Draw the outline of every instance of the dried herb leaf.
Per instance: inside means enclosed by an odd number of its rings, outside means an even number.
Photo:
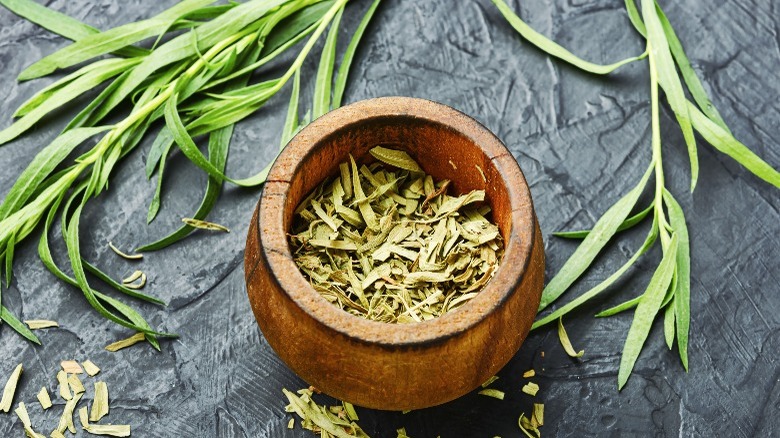
[[[324,406],[316,404],[312,398],[313,392],[308,389],[299,390],[298,395],[286,389],[282,389],[289,402],[288,406],[285,408],[287,412],[294,412],[302,419],[302,428],[314,431],[320,431],[323,436],[334,436],[340,438],[368,438],[368,436],[355,422],[349,419],[344,411],[343,406],[334,406],[329,409]],[[332,411],[343,412],[342,417]]]
[[[69,384],[67,375],[68,374],[61,370],[57,374],[56,378],[57,378],[59,386],[59,394],[63,399],[68,401],[72,399],[72,396]]]
[[[109,248],[121,257],[130,260],[139,260],[143,259],[143,254],[128,254],[120,250],[115,246],[114,246],[112,242],[108,243]]]
[[[396,430],[397,434],[397,438],[412,438],[408,436],[405,428],[400,428]]]
[[[346,413],[347,413],[348,418],[353,421],[358,421],[359,419],[354,407],[351,403],[343,401],[342,400],[342,404]]]
[[[122,284],[127,288],[135,290],[143,288],[147,282],[147,278],[146,274],[142,271],[136,270],[129,276],[122,280]]]
[[[530,424],[530,420],[526,418],[524,413],[521,414],[518,420],[518,426],[525,435],[530,438],[540,438],[538,430],[534,430]],[[534,431],[534,434],[530,433]]]
[[[478,392],[479,395],[483,395],[495,398],[500,400],[504,400],[505,393],[502,391],[494,389],[483,389]]]
[[[558,323],[558,331],[559,339],[566,353],[571,357],[577,358],[584,356],[584,350],[581,350],[578,352],[575,351],[571,343],[567,333],[564,327],[562,322],[562,318],[559,318]]]
[[[199,229],[214,231],[219,231],[229,233],[230,231],[227,227],[214,223],[192,218],[182,218],[182,222],[189,226]]]
[[[39,401],[43,410],[45,410],[51,407],[52,405],[51,399],[46,387],[42,387],[38,394],[37,393],[37,398]]]
[[[121,340],[115,342],[105,347],[105,350],[112,352],[115,352],[133,345],[146,340],[144,333],[139,332],[135,334],[128,338]]]
[[[527,378],[534,377],[536,374],[534,369],[531,369],[523,373],[522,377],[525,378]]]
[[[71,374],[68,378],[68,382],[71,389],[72,389],[73,393],[77,394],[85,392],[85,389],[81,381],[76,374]]]
[[[45,438],[45,436],[36,432],[32,429],[32,425],[25,404],[22,402],[20,402],[15,412],[19,418],[23,425],[25,433],[28,438]]]
[[[533,411],[531,419],[531,423],[538,427],[543,426],[544,422],[544,405],[542,404],[534,403],[533,407]]]
[[[5,413],[9,412],[12,405],[13,399],[16,389],[18,382],[23,371],[23,367],[20,363],[14,370],[5,385],[2,396],[0,400],[0,411],[5,412]]]
[[[61,361],[61,366],[62,370],[66,373],[73,374],[83,374],[83,370],[79,364],[79,363],[73,360]]]
[[[106,425],[90,424],[86,430],[91,434],[96,435],[119,437],[129,437],[131,434],[131,429],[130,425]]]
[[[109,413],[109,401],[108,388],[106,383],[102,381],[98,381],[94,383],[94,398],[90,414],[89,421],[93,422],[97,422]]]
[[[59,327],[58,323],[54,321],[44,320],[26,320],[25,323],[32,330],[42,329],[55,327]]]
[[[78,412],[79,418],[81,424],[83,429],[88,429],[89,425],[88,412],[88,408],[86,407],[81,407]]]
[[[368,151],[373,157],[382,162],[398,168],[414,172],[422,173],[423,171],[419,165],[406,151],[391,149],[379,146],[377,146]]]
[[[61,433],[64,433],[66,429],[75,435],[75,426],[73,422],[73,417],[76,405],[77,405],[84,393],[79,393],[74,395],[71,399],[66,402],[63,412],[61,416],[56,430]]]
[[[91,377],[95,376],[96,375],[101,371],[99,367],[97,367],[91,360],[87,360],[81,363],[86,373]]]
[[[493,376],[488,379],[488,380],[481,384],[481,385],[482,388],[486,388],[500,378],[497,376]]]
[[[539,389],[539,387],[536,383],[530,382],[529,382],[523,386],[521,391],[529,395],[534,396],[536,395]]]

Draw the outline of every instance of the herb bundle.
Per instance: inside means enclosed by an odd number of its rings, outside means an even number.
[[[251,177],[236,179],[224,174],[234,124],[258,110],[292,79],[292,95],[282,137],[283,146],[306,120],[298,121],[300,70],[320,36],[329,28],[320,60],[310,118],[315,118],[341,104],[349,69],[360,39],[379,2],[374,0],[352,37],[334,79],[337,32],[347,0],[254,0],[216,5],[214,0],[185,0],[151,18],[102,32],[29,0],[0,0],[1,4],[18,15],[74,41],[70,45],[34,63],[19,75],[19,80],[30,80],[79,65],[84,65],[36,93],[14,113],[18,120],[0,133],[0,144],[9,142],[31,128],[46,115],[85,95],[94,98],[73,118],[62,133],[40,152],[20,175],[0,206],[0,261],[5,261],[5,286],[10,282],[14,248],[43,222],[38,254],[48,269],[61,280],[79,288],[93,308],[109,320],[142,334],[158,349],[158,337],[176,336],[154,330],[137,311],[123,302],[93,288],[88,273],[127,296],[162,305],[163,301],[118,283],[80,255],[79,219],[85,206],[107,188],[116,164],[133,151],[158,123],[163,123],[147,156],[146,171],[148,178],[157,172],[157,190],[149,206],[148,222],[159,212],[161,187],[166,162],[176,146],[187,158],[210,175],[202,201],[188,222],[164,238],[138,248],[139,252],[157,250],[178,242],[198,227],[213,208],[225,181],[244,187],[255,187],[264,183],[270,165]],[[72,274],[55,264],[49,245],[49,230],[59,211]],[[251,84],[252,74],[302,42],[306,41],[283,75]],[[30,341],[39,343],[38,338],[1,304],[0,318]],[[208,155],[202,154],[193,138],[207,137]],[[150,49],[135,45],[156,38]],[[105,86],[95,98],[90,91]],[[119,122],[109,123],[119,114]]]
[[[503,243],[498,227],[486,218],[491,208],[483,203],[486,193],[479,189],[459,196],[448,196],[449,179],[436,182],[406,152],[377,146],[368,152],[379,161],[358,167],[353,158],[339,166],[340,174],[323,182],[302,202],[295,212],[299,219],[290,238],[295,262],[315,289],[330,302],[351,314],[376,321],[394,323],[419,322],[432,319],[461,306],[474,297],[494,275],[503,255]],[[392,166],[393,170],[386,169],[382,163]]]
[[[556,233],[559,237],[583,239],[579,246],[544,289],[539,309],[540,313],[562,296],[587,269],[618,232],[635,226],[648,216],[652,216],[652,224],[644,242],[627,262],[601,283],[536,321],[533,329],[555,321],[605,291],[630,269],[634,263],[660,239],[663,256],[644,293],[628,301],[599,313],[600,318],[635,308],[634,318],[626,339],[618,375],[618,387],[622,388],[627,381],[655,319],[659,314],[663,315],[665,340],[671,350],[675,337],[683,368],[688,369],[688,342],[690,318],[690,256],[689,237],[683,210],[665,185],[660,131],[658,87],[662,88],[683,133],[690,160],[692,192],[698,179],[697,148],[694,131],[719,151],[731,157],[755,175],[776,187],[780,187],[780,173],[765,162],[734,137],[711,102],[683,49],[682,45],[658,3],[653,0],[641,0],[641,13],[633,0],[626,0],[626,10],[633,26],[647,40],[647,50],[642,55],[604,66],[585,61],[530,28],[501,0],[492,0],[502,14],[521,36],[546,53],[590,73],[607,74],[621,66],[647,57],[649,61],[652,139],[652,161],[636,186],[608,209],[596,222],[592,230]],[[652,175],[655,179],[652,205],[631,216]],[[694,103],[686,98],[685,87],[692,98]]]

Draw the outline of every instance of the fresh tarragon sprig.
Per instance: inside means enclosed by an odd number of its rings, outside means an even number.
[[[688,343],[690,320],[690,251],[688,231],[683,210],[665,185],[663,169],[659,117],[658,86],[662,89],[683,133],[689,156],[691,171],[691,192],[696,185],[698,174],[697,148],[694,131],[716,149],[732,158],[755,175],[776,187],[780,187],[780,174],[733,136],[706,93],[669,21],[655,0],[641,0],[641,13],[633,0],[625,2],[630,21],[647,42],[647,50],[641,55],[603,66],[585,61],[532,29],[515,14],[503,0],[492,0],[509,23],[523,38],[550,55],[590,73],[605,75],[624,65],[647,57],[651,76],[650,93],[651,97],[652,155],[651,163],[637,185],[608,209],[595,223],[592,230],[554,233],[560,237],[584,239],[544,289],[539,310],[543,311],[565,293],[588,268],[606,245],[620,231],[633,227],[652,214],[653,221],[646,239],[629,260],[603,281],[566,304],[539,318],[532,327],[537,328],[557,320],[608,289],[645,253],[660,239],[662,258],[642,295],[599,313],[599,317],[610,316],[635,307],[634,318],[626,338],[618,374],[618,389],[622,388],[627,381],[656,317],[663,313],[665,341],[671,350],[676,337],[680,359],[684,367],[688,369]],[[653,203],[635,215],[630,216],[652,175],[655,179]],[[686,99],[686,87],[694,102]]]
[[[283,146],[299,128],[298,105],[301,66],[322,34],[330,27],[321,56],[315,87],[312,118],[340,105],[352,59],[358,43],[380,0],[374,1],[354,34],[334,80],[336,36],[347,0],[257,0],[216,5],[214,0],[184,0],[154,17],[101,32],[74,19],[28,0],[0,0],[0,4],[18,15],[75,42],[37,61],[19,74],[19,80],[30,80],[88,62],[37,93],[17,109],[15,123],[0,132],[0,145],[13,140],[38,123],[47,114],[107,83],[106,87],[75,116],[61,134],[39,152],[17,180],[0,205],[0,262],[5,261],[5,287],[10,282],[14,248],[41,223],[45,224],[38,250],[43,263],[56,277],[80,289],[92,307],[109,320],[143,334],[159,350],[158,337],[176,336],[154,330],[135,309],[93,287],[88,273],[125,295],[164,306],[163,301],[120,284],[81,256],[79,228],[82,209],[106,189],[116,164],[134,149],[158,121],[164,122],[149,152],[146,169],[148,178],[157,170],[158,185],[147,216],[150,223],[159,210],[161,183],[166,161],[174,145],[209,176],[204,196],[192,219],[203,220],[211,211],[225,181],[244,187],[256,187],[264,182],[270,165],[249,178],[235,179],[224,174],[234,124],[255,112],[293,79],[293,90],[282,137]],[[282,76],[250,85],[251,74],[309,37]],[[49,230],[59,211],[72,274],[55,264],[49,246]],[[194,229],[186,224],[166,237],[138,249],[142,251],[161,249],[186,237]],[[0,319],[35,344],[40,340],[0,303]],[[107,116],[128,107],[132,109],[118,122],[108,125]],[[208,136],[208,156],[199,151],[193,137]],[[156,37],[150,49],[134,45]]]

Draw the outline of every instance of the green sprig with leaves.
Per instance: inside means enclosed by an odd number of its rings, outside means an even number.
[[[292,79],[293,89],[282,137],[283,146],[308,119],[298,122],[298,105],[301,67],[320,37],[329,27],[316,78],[312,118],[341,105],[351,62],[360,39],[380,0],[374,0],[354,34],[334,79],[337,33],[347,0],[261,0],[215,5],[215,0],[184,0],[152,18],[100,31],[29,0],[0,0],[0,4],[19,15],[74,42],[36,62],[20,73],[18,80],[30,80],[85,64],[40,91],[20,106],[14,115],[18,120],[0,132],[0,145],[14,140],[60,107],[85,95],[93,99],[73,118],[62,133],[40,151],[16,181],[0,206],[0,261],[5,260],[5,288],[11,281],[14,248],[42,223],[44,227],[38,249],[43,264],[61,280],[80,289],[91,306],[110,321],[143,334],[159,350],[158,338],[176,335],[154,330],[136,310],[119,300],[92,287],[92,276],[126,296],[164,306],[160,299],[122,285],[83,258],[80,249],[80,217],[85,206],[105,191],[117,163],[133,151],[159,123],[164,123],[150,149],[146,166],[147,178],[157,172],[157,188],[149,208],[148,221],[152,222],[160,208],[161,185],[166,162],[174,146],[209,176],[203,199],[191,219],[201,222],[213,208],[225,181],[241,187],[256,187],[264,183],[270,164],[252,177],[234,178],[224,174],[234,124],[257,111]],[[281,77],[251,83],[252,74],[306,40]],[[49,230],[58,213],[70,263],[70,272],[54,263],[49,244]],[[162,249],[188,236],[195,228],[187,223],[167,236],[137,249],[142,252]],[[35,344],[40,340],[0,303],[0,319]],[[208,155],[203,155],[195,141],[200,136],[208,139]],[[108,122],[116,113],[124,114],[117,123]],[[135,46],[155,38],[150,48]],[[98,86],[105,86],[96,97],[90,92]]]
[[[638,259],[660,240],[663,255],[643,294],[598,314],[599,318],[609,316],[634,308],[634,318],[627,335],[618,374],[618,388],[622,388],[627,381],[657,316],[663,315],[665,341],[671,350],[676,337],[680,360],[688,370],[688,344],[690,320],[690,251],[688,231],[683,210],[665,185],[659,117],[659,86],[663,91],[683,133],[690,161],[691,175],[690,190],[694,191],[698,178],[697,146],[694,131],[719,151],[731,157],[755,175],[776,187],[780,187],[780,174],[733,136],[706,93],[669,21],[655,0],[641,0],[641,13],[633,0],[626,0],[626,7],[630,21],[647,42],[647,49],[642,55],[604,66],[585,61],[533,30],[514,13],[503,0],[492,0],[509,23],[525,39],[546,53],[590,73],[606,75],[623,65],[648,57],[650,88],[652,140],[652,160],[638,184],[608,209],[595,223],[592,230],[555,233],[559,237],[583,239],[578,247],[544,289],[539,310],[543,311],[571,288],[618,232],[634,227],[651,215],[653,220],[645,240],[628,261],[602,282],[565,304],[542,316],[534,323],[533,328],[538,328],[555,321],[606,291],[634,265]],[[652,204],[630,217],[652,176],[655,180]],[[688,101],[685,88],[693,99]]]

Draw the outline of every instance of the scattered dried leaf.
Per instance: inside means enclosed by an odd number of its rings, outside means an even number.
[[[495,398],[501,400],[503,400],[506,394],[502,391],[494,389],[484,389],[480,391],[479,390],[478,394]]]
[[[530,378],[535,376],[536,374],[534,369],[531,369],[523,373],[523,378]]]
[[[92,361],[88,360],[82,362],[82,365],[87,374],[91,377],[95,376],[96,375],[101,371],[100,368],[95,365]]]
[[[576,352],[571,343],[562,322],[562,318],[559,318],[558,323],[558,333],[560,341],[566,353],[571,357],[577,358],[583,356],[584,350]]]
[[[94,383],[94,398],[90,414],[89,421],[93,422],[97,422],[109,413],[109,398],[107,384],[101,380]]]
[[[84,372],[79,363],[73,360],[61,361],[61,366],[62,370],[66,373],[73,374],[81,374]]]
[[[194,228],[212,231],[219,231],[229,233],[230,231],[227,227],[214,223],[196,219],[192,218],[182,218],[182,222]]]
[[[86,429],[90,434],[97,435],[119,437],[129,437],[131,433],[130,425],[105,425],[91,424]]]
[[[31,330],[46,329],[46,328],[59,327],[58,323],[56,321],[44,320],[26,320],[25,323]]]
[[[527,384],[522,387],[522,392],[535,397],[539,389],[539,387],[536,383],[530,382],[527,383]]]
[[[23,371],[23,367],[20,363],[14,370],[6,383],[2,396],[0,400],[0,411],[7,413],[10,411],[18,382]]]
[[[123,258],[130,260],[139,260],[143,259],[143,254],[128,254],[120,250],[115,246],[114,246],[112,242],[109,242],[108,245],[116,254]]]
[[[37,398],[39,401],[43,410],[45,410],[51,407],[52,405],[51,399],[46,387],[42,387],[38,394],[37,393]]]
[[[128,338],[117,341],[105,347],[105,351],[106,350],[110,352],[115,352],[141,342],[145,341],[145,336],[143,332],[139,332]]]
[[[73,393],[78,394],[85,392],[85,389],[81,381],[76,374],[71,374],[68,378],[68,383]]]
[[[491,377],[481,385],[482,388],[486,388],[500,378],[497,376],[493,376]]]
[[[59,384],[59,393],[62,398],[67,401],[71,400],[72,396],[69,385],[68,381],[67,372],[60,370],[56,376]]]

